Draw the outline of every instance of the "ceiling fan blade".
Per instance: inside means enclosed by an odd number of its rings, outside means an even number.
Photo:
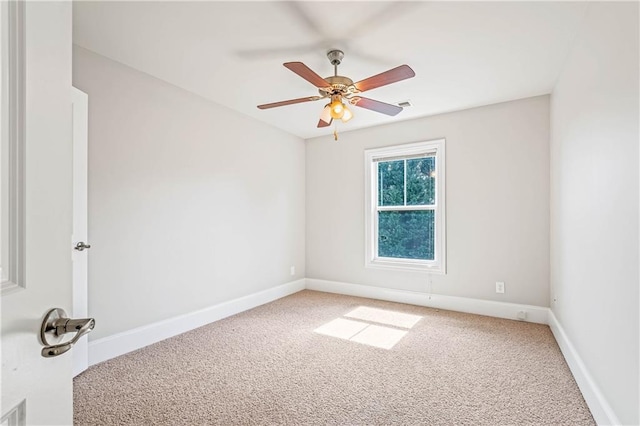
[[[241,50],[234,52],[238,57],[251,60],[254,59],[275,58],[279,58],[283,56],[290,56],[301,55],[313,50],[324,49],[326,43],[315,43],[311,44],[297,45],[288,47],[268,48],[262,48]]]
[[[266,109],[283,106],[300,103],[311,101],[315,101],[321,99],[321,96],[313,96],[311,97],[307,97],[294,99],[261,105],[257,105],[259,109]]]
[[[407,79],[415,76],[415,72],[407,65],[402,65],[382,73],[373,76],[355,83],[354,86],[361,92],[362,92]]]
[[[353,105],[363,108],[385,114],[391,116],[395,116],[404,109],[396,105],[389,104],[379,101],[363,97],[359,97],[359,100]]]
[[[425,6],[420,2],[391,2],[386,5],[384,5],[367,18],[356,23],[350,28],[345,28],[344,33],[349,35],[350,39],[357,39],[372,31],[372,29],[376,29],[402,17],[402,15],[408,15],[417,8]]]
[[[298,2],[290,1],[292,2],[286,2],[280,3],[287,7],[292,14],[308,28],[312,32],[324,38],[325,36],[324,31],[320,28],[316,22],[316,20],[309,15],[301,4]]]
[[[308,67],[301,62],[289,62],[283,64],[284,66],[300,76],[318,88],[327,88],[330,86],[329,83]]]
[[[329,127],[330,126],[333,119],[332,118],[329,122],[323,121],[325,120],[320,119],[317,126],[319,128]]]
[[[332,118],[330,113],[331,109],[328,103],[324,108],[321,114],[317,127],[320,128],[327,127],[331,125],[333,118]]]

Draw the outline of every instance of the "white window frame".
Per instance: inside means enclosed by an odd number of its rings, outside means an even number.
[[[433,140],[366,150],[364,154],[365,190],[365,267],[390,269],[413,270],[444,274],[446,273],[446,257],[445,166],[445,139]],[[434,207],[421,207],[417,206],[405,207],[394,207],[393,210],[435,210],[434,260],[407,259],[378,257],[378,211],[386,209],[380,209],[377,204],[378,194],[377,163],[387,159],[392,160],[396,158],[430,155],[435,156],[436,188],[436,198]]]

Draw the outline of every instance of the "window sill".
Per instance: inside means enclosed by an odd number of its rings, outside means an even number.
[[[413,271],[424,272],[443,275],[446,273],[441,264],[433,262],[426,263],[396,260],[389,260],[376,259],[365,262],[365,268],[380,269],[407,271]]]

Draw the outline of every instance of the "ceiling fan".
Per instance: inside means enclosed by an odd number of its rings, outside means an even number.
[[[317,128],[329,127],[334,119],[340,119],[344,122],[348,121],[354,116],[347,105],[351,105],[367,109],[391,116],[395,116],[402,111],[402,107],[359,96],[360,93],[413,77],[416,73],[407,65],[402,65],[384,72],[354,83],[350,78],[338,75],[337,68],[345,55],[341,50],[332,50],[327,53],[328,59],[334,67],[334,76],[323,78],[301,62],[288,62],[283,65],[318,88],[320,95],[300,98],[266,104],[258,105],[258,109],[265,109],[324,99],[330,99],[329,103],[325,105],[320,117]]]

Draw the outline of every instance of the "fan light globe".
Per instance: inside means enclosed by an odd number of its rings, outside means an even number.
[[[345,112],[345,108],[341,101],[337,99],[332,102],[330,106],[331,110],[331,117],[335,119],[339,119],[342,118]]]
[[[353,119],[353,114],[350,109],[345,106],[344,107],[344,113],[341,119],[344,123],[348,122],[352,117]]]
[[[326,104],[324,108],[321,115],[320,119],[326,123],[330,123],[332,118],[331,115],[331,111],[330,104]]]

